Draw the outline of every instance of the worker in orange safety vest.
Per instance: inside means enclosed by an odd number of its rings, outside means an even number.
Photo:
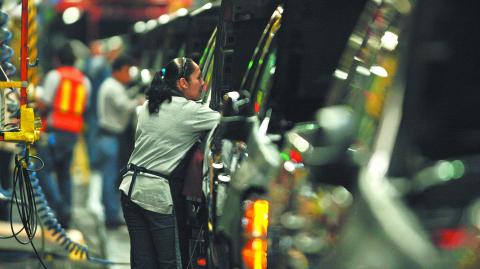
[[[75,57],[71,43],[65,42],[56,52],[57,68],[47,73],[43,83],[43,93],[37,97],[36,104],[39,111],[46,118],[45,133],[37,145],[37,151],[45,166],[38,174],[41,185],[49,204],[54,210],[60,223],[63,227],[68,228],[71,216],[72,194],[72,185],[70,171],[70,167],[73,155],[73,151],[79,135],[82,130],[84,121],[84,113],[87,108],[91,84],[87,77],[80,71],[74,67]]]

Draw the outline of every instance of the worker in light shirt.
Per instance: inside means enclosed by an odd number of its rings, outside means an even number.
[[[133,60],[129,57],[125,55],[121,55],[112,62],[112,75],[103,81],[99,89],[97,104],[98,122],[99,126],[98,149],[98,165],[102,178],[102,202],[104,207],[105,217],[105,223],[108,228],[115,228],[125,223],[121,215],[119,198],[119,194],[117,189],[118,185],[120,165],[119,164],[119,157],[121,145],[119,141],[130,123],[136,107],[144,103],[144,98],[131,99],[128,95],[126,86],[130,83],[131,79],[129,69],[133,64]]]
[[[188,58],[175,58],[161,72],[157,72],[147,92],[147,101],[141,108],[138,114],[135,145],[133,152],[129,160],[129,165],[120,186],[123,212],[129,232],[131,245],[131,268],[151,269],[156,268],[178,268],[187,267],[187,257],[188,253],[184,212],[185,204],[185,199],[182,195],[183,184],[186,174],[186,156],[192,147],[202,135],[215,127],[221,115],[207,106],[196,102],[202,95],[204,84],[199,66],[192,60]]]

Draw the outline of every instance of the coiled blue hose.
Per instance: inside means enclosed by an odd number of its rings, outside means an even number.
[[[79,243],[72,241],[66,233],[64,228],[61,225],[57,219],[54,212],[48,203],[40,185],[35,171],[30,171],[30,179],[32,186],[34,190],[37,207],[37,212],[42,222],[48,230],[52,230],[54,238],[56,236],[55,240],[61,244],[67,252],[72,253],[76,255],[80,255],[81,259],[85,258],[89,258],[88,250],[87,246],[85,246]]]
[[[9,62],[14,53],[13,49],[9,45],[12,38],[12,33],[5,27],[7,23],[9,18],[7,13],[0,11],[0,64],[4,71],[6,76],[12,76],[17,71],[14,65]]]
[[[72,253],[78,256],[83,260],[84,258],[88,261],[104,265],[127,265],[130,263],[120,262],[116,262],[91,256],[88,250],[88,247],[82,244],[73,241],[67,234],[65,230],[58,221],[54,212],[48,204],[48,202],[39,183],[35,170],[30,170],[30,180],[34,191],[37,208],[37,212],[42,222],[48,230],[51,230],[54,237],[56,236],[55,240],[61,244],[68,253]],[[30,168],[32,169],[33,164],[30,164]]]

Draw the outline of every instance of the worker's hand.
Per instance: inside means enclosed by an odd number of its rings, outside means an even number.
[[[137,99],[138,105],[143,105],[145,102],[146,101],[145,96],[141,96],[137,97]]]

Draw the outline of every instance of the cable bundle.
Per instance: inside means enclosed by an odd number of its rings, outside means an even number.
[[[16,241],[23,245],[30,244],[43,267],[43,268],[47,268],[43,262],[34,245],[33,240],[37,231],[38,223],[37,207],[34,190],[30,178],[29,172],[32,171],[27,168],[28,157],[28,153],[23,157],[20,158],[18,154],[15,159],[15,167],[13,175],[13,179],[12,194],[10,206],[10,226],[13,235],[5,238],[15,237]],[[13,217],[12,215],[14,204],[17,208],[20,220],[23,226],[20,230],[15,231],[13,224]],[[27,236],[27,241],[22,240],[18,235],[24,230]]]
[[[72,241],[67,235],[64,229],[57,220],[53,211],[48,205],[48,203],[39,184],[39,180],[36,176],[36,171],[40,170],[43,166],[42,160],[35,156],[28,156],[28,153],[23,157],[16,156],[13,177],[12,195],[10,203],[10,223],[12,235],[7,237],[0,238],[5,239],[14,237],[16,241],[23,245],[30,244],[32,247],[36,256],[40,262],[43,268],[47,268],[39,254],[33,242],[39,222],[39,217],[47,229],[53,231],[53,235],[56,239],[64,248],[67,252],[79,255],[81,259],[88,257],[87,247]],[[19,217],[23,227],[16,232],[13,226],[13,213],[14,205],[18,211]],[[30,169],[27,168],[28,159],[36,159],[42,163],[41,167],[37,169],[33,169],[33,163],[29,164]],[[24,230],[27,236],[27,241],[22,240],[18,235]]]

